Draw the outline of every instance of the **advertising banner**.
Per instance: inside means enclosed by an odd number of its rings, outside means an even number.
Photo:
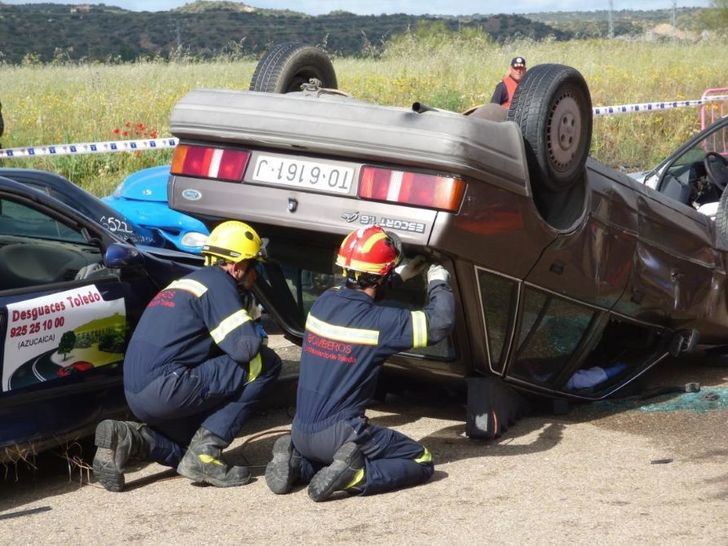
[[[96,286],[90,285],[54,294],[17,302],[7,306],[8,322],[5,342],[2,375],[2,390],[7,391],[83,372],[101,366],[122,362],[126,329],[126,312],[123,298],[105,302]]]

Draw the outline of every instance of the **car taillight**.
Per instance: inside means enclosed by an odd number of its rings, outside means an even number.
[[[236,182],[241,182],[250,155],[247,151],[178,144],[175,149],[173,156],[171,168],[171,174],[215,179]]]
[[[458,178],[421,173],[401,171],[369,166],[361,167],[358,193],[359,197],[366,199],[393,202],[457,212],[465,190],[465,182]]]

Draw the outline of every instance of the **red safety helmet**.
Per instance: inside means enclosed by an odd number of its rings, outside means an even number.
[[[366,228],[360,228],[350,233],[342,242],[336,260],[336,264],[345,270],[382,276],[388,276],[399,262],[401,253],[401,244],[396,236],[387,232],[378,226],[371,226]]]

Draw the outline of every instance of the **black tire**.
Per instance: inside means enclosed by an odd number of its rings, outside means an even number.
[[[276,45],[267,52],[258,63],[250,83],[250,90],[271,93],[286,93],[300,91],[302,84],[308,83],[311,78],[315,78],[321,81],[322,87],[337,89],[337,81],[334,68],[327,54],[319,48],[295,42],[287,42]]]
[[[715,219],[715,225],[717,246],[722,249],[728,249],[728,189],[725,189],[721,195],[718,208]]]
[[[589,90],[584,78],[575,68],[557,64],[542,64],[529,69],[517,88],[509,109],[507,119],[516,122],[520,127],[524,138],[530,175],[552,191],[559,192],[568,189],[583,177],[584,168],[589,152],[592,133],[592,108]]]

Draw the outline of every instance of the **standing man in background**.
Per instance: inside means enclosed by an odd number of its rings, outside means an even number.
[[[510,65],[509,72],[496,86],[491,99],[491,103],[499,104],[508,110],[517,87],[526,72],[526,62],[523,57],[518,56],[513,58]]]

